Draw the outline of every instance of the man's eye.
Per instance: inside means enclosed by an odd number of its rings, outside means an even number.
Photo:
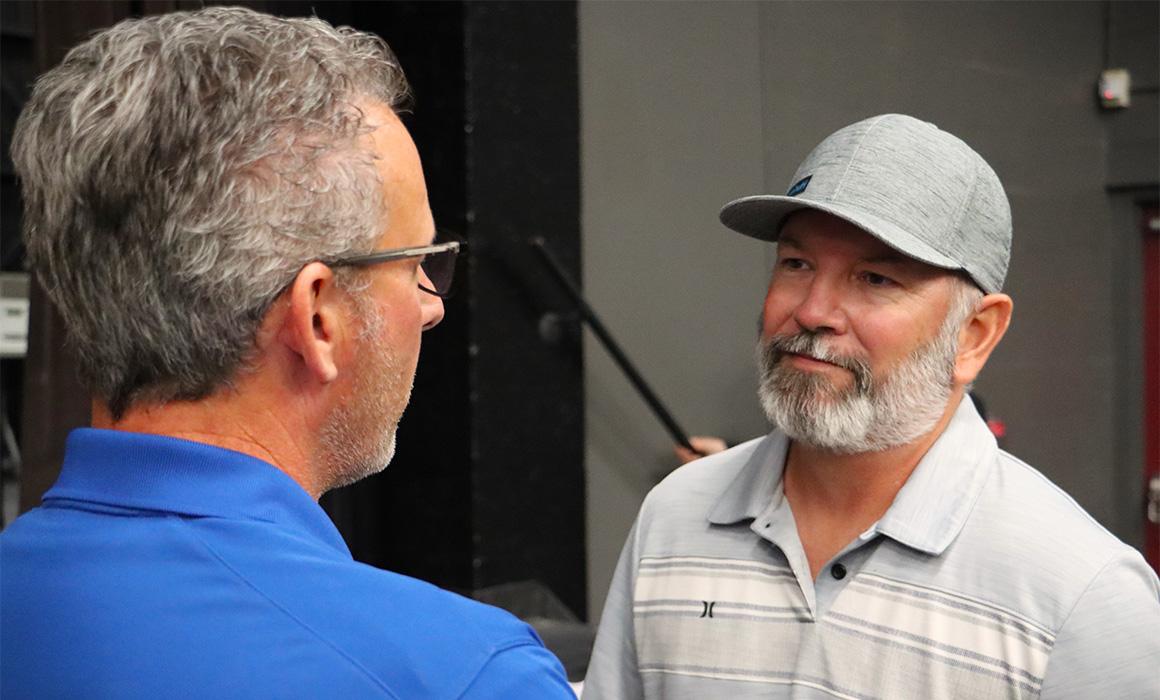
[[[785,269],[794,270],[799,270],[804,269],[808,266],[804,260],[796,258],[784,258],[779,261],[778,266]]]
[[[895,285],[897,283],[890,278],[874,272],[862,272],[862,279],[871,286],[876,287],[886,287]]]

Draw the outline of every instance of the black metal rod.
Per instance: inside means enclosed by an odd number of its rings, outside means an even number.
[[[581,318],[585,321],[609,354],[655,415],[665,427],[675,442],[696,454],[704,454],[692,446],[687,435],[620,347],[583,296],[578,287],[547,247],[545,240],[539,236],[529,242],[539,252],[546,264],[572,298],[579,310]]]

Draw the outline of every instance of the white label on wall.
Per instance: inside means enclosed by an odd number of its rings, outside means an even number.
[[[29,307],[29,302],[28,298],[8,297],[0,297],[0,357],[24,357],[27,352]]]

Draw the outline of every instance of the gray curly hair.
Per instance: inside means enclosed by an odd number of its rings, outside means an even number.
[[[248,365],[259,326],[272,302],[307,262],[371,248],[384,228],[383,196],[373,157],[357,140],[367,129],[356,101],[370,98],[398,109],[409,95],[406,79],[388,46],[378,37],[315,19],[281,19],[240,8],[213,8],[126,21],[101,32],[69,52],[61,64],[41,77],[15,128],[11,155],[23,185],[25,239],[29,262],[64,319],[82,382],[119,418],[137,401],[193,400],[209,395]]]

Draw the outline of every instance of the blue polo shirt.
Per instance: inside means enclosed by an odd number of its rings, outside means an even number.
[[[81,428],[70,435],[60,478],[39,507],[16,520],[0,537],[0,692],[6,698],[187,698],[573,698],[560,665],[529,627],[511,615],[410,578],[356,563],[326,513],[285,472],[248,455],[174,438]]]

